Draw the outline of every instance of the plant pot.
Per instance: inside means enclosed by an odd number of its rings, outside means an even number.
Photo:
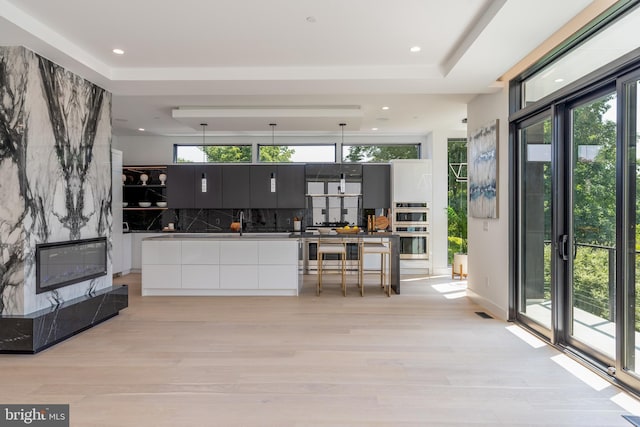
[[[457,276],[461,279],[466,278],[468,273],[467,266],[467,254],[456,253],[454,255],[452,267],[452,280]]]

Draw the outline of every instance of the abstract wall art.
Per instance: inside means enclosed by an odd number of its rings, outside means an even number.
[[[469,214],[475,218],[497,218],[497,174],[498,120],[496,119],[474,131],[469,140],[468,150]]]

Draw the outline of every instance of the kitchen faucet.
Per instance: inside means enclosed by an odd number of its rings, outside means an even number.
[[[243,234],[243,227],[244,217],[244,213],[241,209],[239,216],[240,228],[240,236],[244,235]]]

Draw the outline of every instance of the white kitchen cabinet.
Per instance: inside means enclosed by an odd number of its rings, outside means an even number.
[[[432,163],[430,159],[401,159],[401,160],[391,160],[391,187],[392,203],[407,202],[428,202],[432,201]]]
[[[258,289],[281,289],[285,288],[285,284],[291,283],[297,281],[298,273],[297,265],[258,265]]]
[[[181,267],[181,289],[220,289],[220,265],[201,265],[183,264]]]
[[[123,200],[122,179],[122,170],[123,156],[122,151],[111,149],[112,163],[112,231],[111,238],[112,248],[111,252],[112,268],[112,274],[119,274],[124,272],[124,259],[123,246],[124,248],[122,221],[122,204]]]
[[[182,245],[180,241],[173,241],[161,242],[150,240],[146,240],[142,242],[142,265],[159,265],[176,264],[180,265]]]
[[[212,264],[217,266],[220,262],[220,242],[211,240],[199,241],[185,241],[187,240],[181,242],[182,247],[181,256],[181,264],[208,265]]]
[[[146,233],[139,233],[130,233],[132,242],[131,247],[131,270],[134,272],[140,272],[142,267],[142,241],[147,238],[161,236],[165,235],[165,233],[152,232]]]
[[[220,288],[223,289],[233,290],[248,289],[258,289],[258,265],[220,265]]]
[[[124,233],[122,240],[122,274],[129,274],[132,268],[132,237],[131,233]]]
[[[205,235],[192,236],[165,235],[147,239],[142,242],[142,295],[210,295],[298,295],[299,286],[298,267],[298,240],[285,237],[276,237],[266,234],[262,236],[225,236]]]
[[[221,246],[220,261],[221,265],[253,265],[258,264],[258,242],[254,240],[228,241],[231,239],[225,239],[220,242]]]
[[[146,265],[142,272],[142,286],[143,290],[142,295],[145,295],[144,290],[149,288],[160,289],[173,289],[181,283],[181,269],[180,265],[175,264],[171,265]]]

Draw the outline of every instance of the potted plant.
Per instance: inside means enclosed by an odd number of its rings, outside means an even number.
[[[459,253],[454,253],[452,267],[452,279],[457,276],[461,279],[466,278],[468,273],[467,260],[468,256],[466,252],[466,239],[461,239],[461,247]]]

